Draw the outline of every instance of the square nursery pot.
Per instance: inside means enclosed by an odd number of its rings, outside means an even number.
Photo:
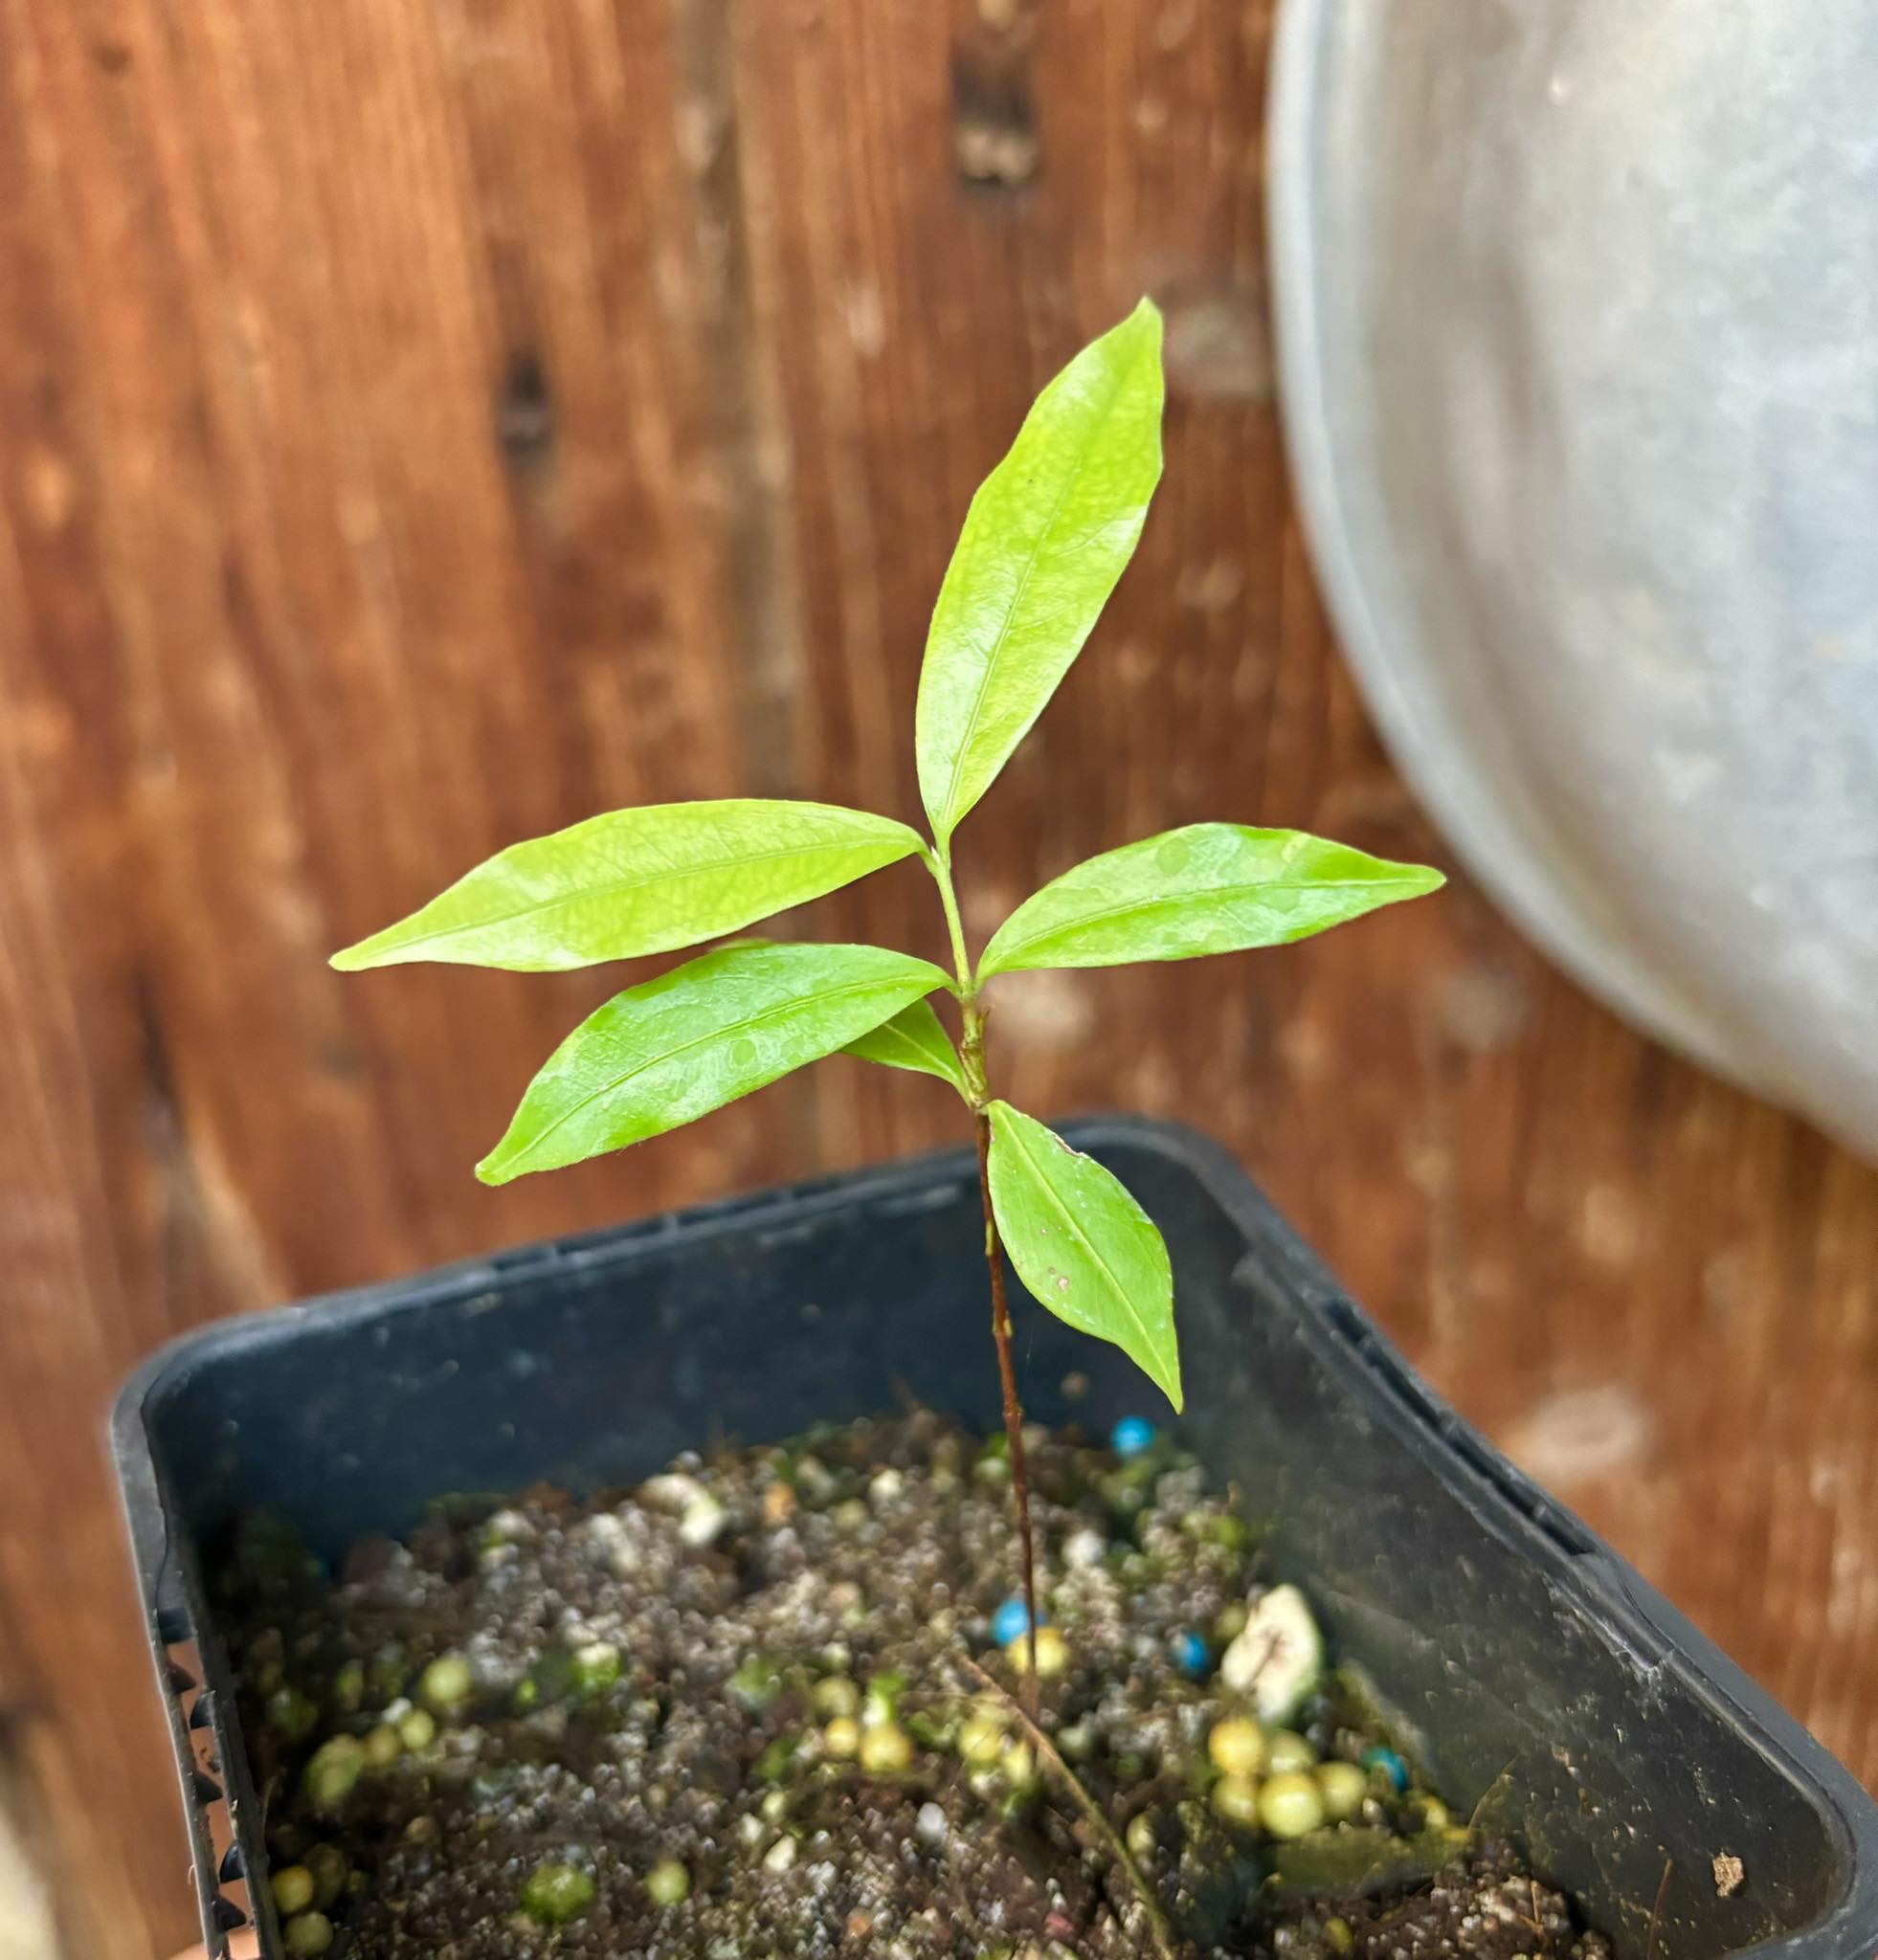
[[[1182,1130],[1118,1119],[1077,1125],[1076,1141],[1120,1173],[1164,1230],[1174,1254],[1190,1403],[1182,1437],[1273,1530],[1270,1565],[1309,1591],[1337,1654],[1365,1667],[1461,1811],[1480,1802],[1635,1960],[1699,1960],[1733,1952],[1864,1960],[1878,1947],[1878,1811],[1853,1779],[1576,1519],[1524,1479],[1428,1391],[1218,1148]],[[904,1391],[989,1430],[998,1421],[974,1169],[964,1154],[939,1156],[686,1212],[211,1326],[165,1349],[133,1376],[115,1412],[115,1444],[147,1621],[180,1770],[204,1922],[214,1945],[264,1893],[265,1853],[237,1719],[230,1661],[204,1574],[233,1514],[257,1503],[280,1509],[328,1556],[367,1530],[407,1530],[436,1494],[551,1481],[578,1490],[635,1481],[715,1435],[756,1442],[890,1407]],[[1020,1359],[1035,1417],[1105,1426],[1144,1402],[1143,1383],[1121,1355],[1032,1310],[1022,1316]],[[1742,1860],[1746,1883],[1719,1897],[1711,1861],[1725,1852]],[[1090,1384],[1072,1407],[1060,1385],[1079,1370]]]

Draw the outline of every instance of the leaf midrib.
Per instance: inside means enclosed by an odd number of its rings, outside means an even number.
[[[864,1033],[856,1040],[882,1039],[886,1046],[897,1045],[906,1053],[922,1060],[930,1059],[925,1049],[904,1031],[897,1028],[891,1019]]]
[[[615,1094],[637,1077],[708,1043],[744,1033],[810,1004],[845,997],[889,985],[883,976],[817,990],[813,993],[796,996],[737,1021],[726,1024],[664,1051],[629,1069],[581,1097],[540,1131],[517,1154],[519,1158],[531,1153],[599,1099]]]
[[[1013,1141],[1031,1174],[1070,1231],[1100,1268],[1132,1322],[1144,1346],[1165,1371],[1165,1358],[1133,1303],[1130,1295],[1101,1252],[1071,1214],[1048,1180],[1039,1169],[1026,1141],[1016,1125],[1006,1125],[1006,1133]]]
[[[626,892],[746,865],[753,866],[793,858],[864,848],[860,839],[831,839],[827,841],[755,853],[635,877],[616,878],[553,898],[536,901],[470,923],[440,927],[392,943],[397,949],[498,927],[528,916],[552,912]],[[919,847],[917,836],[909,832],[902,856],[909,855]]]
[[[950,829],[958,820],[955,807],[961,772],[981,717],[994,671],[1009,640],[1019,606],[1093,443],[1112,414],[1124,384],[1133,368],[1132,362],[1116,376],[1099,414],[1076,447],[1073,464],[1066,474],[1034,548],[1024,566],[992,647],[988,650],[960,741],[955,746],[944,802],[945,819]]]
[[[914,1058],[926,1071],[931,1072],[944,1065],[945,1058],[943,1051],[934,1051],[899,1025],[899,1016],[895,1015],[857,1037],[857,1041],[883,1038],[889,1044],[896,1043],[908,1055]],[[951,1071],[947,1069],[947,1080],[952,1080]]]
[[[988,955],[1019,951],[1044,942],[1060,933],[1103,923],[1129,912],[1149,913],[1160,909],[1183,910],[1197,900],[1273,892],[1359,892],[1406,880],[1388,879],[1328,880],[1258,880],[1192,888],[1179,893],[1128,901],[1065,917],[1041,931],[1029,933],[1000,949],[994,944]]]

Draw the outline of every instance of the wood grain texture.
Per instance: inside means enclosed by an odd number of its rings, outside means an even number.
[[[298,9],[279,0],[0,0],[0,1356],[8,1500],[0,1542],[0,1727],[42,1796],[70,1949],[139,1960],[181,1943],[189,1919],[178,1832],[97,1431],[114,1382],[158,1341],[214,1314],[723,1190],[917,1147],[957,1132],[940,1086],[839,1061],[614,1164],[486,1192],[469,1176],[533,1066],[608,982],[403,969],[342,982],[322,962],[502,842],[629,799],[790,791],[915,813],[910,715],[927,612],[968,496],[1060,360],[1148,289],[1169,312],[1168,477],[1134,570],[1033,745],[958,837],[967,908],[980,937],[1040,878],[1141,833],[1203,818],[1299,823],[1392,856],[1442,855],[1375,743],[1331,647],[1286,489],[1265,338],[1259,138],[1268,8],[1168,0],[440,0]],[[1711,1082],[1623,1030],[1551,972],[1466,886],[1290,951],[1213,967],[1007,978],[993,1021],[1005,1090],[1028,1108],[1131,1104],[1220,1133],[1445,1392],[1584,1511],[1867,1778],[1878,1776],[1878,1178],[1798,1125]],[[914,866],[815,908],[813,927],[938,952],[939,921]]]

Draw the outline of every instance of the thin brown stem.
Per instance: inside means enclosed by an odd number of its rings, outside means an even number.
[[[981,1005],[950,871],[949,850],[941,844],[927,859],[940,890],[955,964],[961,1021],[960,1054],[966,1101],[973,1111],[993,1309],[992,1323],[1000,1376],[1003,1414],[1017,1517],[1028,1665],[1026,1701],[1033,1718],[1038,1704],[1037,1637],[1039,1625],[1034,1542],[1021,1407],[1017,1392],[1002,1258],[993,1200],[990,1169],[992,1135],[985,1041],[986,1012]]]
[[[1120,1834],[1036,1721],[1034,1714],[1019,1704],[995,1677],[968,1657],[960,1656],[960,1663],[991,1691],[1009,1704],[1034,1751],[1051,1770],[1102,1840],[1138,1898],[1148,1919],[1151,1938],[1160,1960],[1175,1960],[1173,1930],[1157,1898]]]
[[[1039,1618],[1035,1575],[1035,1559],[1027,1468],[1022,1433],[1023,1417],[1017,1386],[1010,1322],[1001,1253],[991,1194],[990,1169],[991,1124],[988,1114],[981,1108],[974,1117],[981,1199],[985,1221],[985,1241],[993,1305],[992,1324],[1000,1374],[1003,1414],[1017,1514],[1028,1660],[1025,1694],[1028,1710],[1034,1719],[1037,1706],[1039,1676],[1036,1646]]]
[[[1656,1894],[1648,1925],[1644,1960],[1655,1960],[1658,1936],[1667,1890],[1673,1870],[1673,1860],[1666,1858]]]

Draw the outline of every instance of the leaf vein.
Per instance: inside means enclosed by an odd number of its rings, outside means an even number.
[[[1018,951],[1046,941],[1064,931],[1094,924],[1130,913],[1147,914],[1161,910],[1183,911],[1196,900],[1271,893],[1367,891],[1407,880],[1378,879],[1371,880],[1236,882],[1232,884],[1195,887],[1177,894],[1130,899],[1108,906],[1070,914],[1014,942],[1001,951]]]
[[[518,1156],[527,1156],[596,1101],[617,1092],[635,1078],[709,1043],[739,1035],[793,1013],[808,1004],[857,994],[879,989],[885,983],[878,977],[817,990],[815,993],[797,996],[733,1022],[727,1023],[660,1052],[591,1090],[532,1137]]]
[[[466,924],[448,924],[394,943],[401,949],[509,924],[519,919],[592,902],[627,891],[642,889],[677,880],[819,854],[857,849],[855,840],[835,839],[778,849],[629,877],[621,877],[549,898],[529,901],[507,911],[483,917]],[[918,848],[918,839],[909,833],[903,856]]]
[[[1031,1173],[1062,1217],[1071,1236],[1080,1242],[1103,1273],[1135,1326],[1144,1345],[1165,1370],[1166,1358],[1129,1294],[1101,1251],[1064,1204],[1049,1181],[1039,1169],[1026,1142],[1019,1138],[1015,1128],[1007,1127],[1006,1134],[1012,1138]]]
[[[1126,382],[1131,375],[1131,368],[1116,374],[1100,412],[1076,444],[1072,467],[1064,476],[1036,545],[1026,560],[992,646],[987,651],[961,738],[955,746],[944,807],[946,817],[950,818],[957,797],[961,772],[982,715],[995,670],[1009,640],[1020,603],[1064,508],[1090,450],[1114,412]]]

